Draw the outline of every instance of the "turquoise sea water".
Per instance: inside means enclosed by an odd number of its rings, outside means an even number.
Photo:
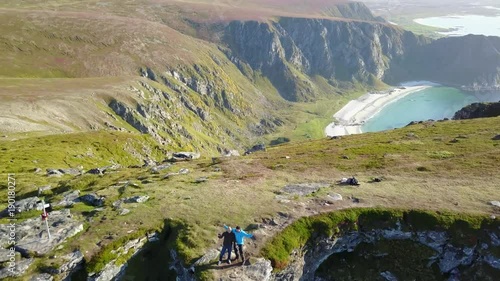
[[[377,114],[368,120],[361,128],[363,132],[373,132],[386,130],[403,127],[412,121],[428,120],[431,119],[438,120],[453,117],[454,113],[463,107],[472,103],[480,101],[475,95],[467,93],[455,88],[437,86],[425,89],[421,91],[410,94],[386,106]],[[498,101],[497,94],[481,100],[484,101]]]
[[[420,24],[425,25],[444,28],[450,28],[455,30],[448,32],[441,32],[442,34],[452,36],[461,36],[469,34],[477,34],[491,36],[500,36],[500,15],[494,16],[470,15],[448,15],[450,16],[435,17],[416,19],[414,21]]]

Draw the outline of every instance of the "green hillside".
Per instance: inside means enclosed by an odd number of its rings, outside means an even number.
[[[245,245],[252,266],[267,258],[276,271],[290,264],[290,253],[304,249],[315,235],[338,233],[339,223],[352,222],[378,211],[399,219],[412,211],[435,218],[447,232],[463,219],[475,232],[480,219],[496,221],[500,210],[490,202],[498,199],[500,151],[500,117],[466,120],[426,122],[389,131],[326,139],[324,130],[337,110],[366,92],[382,90],[408,79],[431,79],[433,74],[439,82],[476,90],[491,90],[498,86],[498,39],[480,36],[434,40],[408,32],[377,17],[362,3],[318,0],[268,1],[143,0],[133,1],[3,0],[0,5],[0,173],[4,179],[0,186],[0,276],[6,280],[44,280],[90,280],[108,269],[112,277],[97,280],[110,280],[121,271],[125,280],[172,280],[179,269],[197,280],[228,280],[226,275],[237,274],[255,267],[215,267],[222,225],[239,226],[257,235]],[[9,248],[9,189],[15,180],[15,201],[25,203],[15,214],[17,248]],[[38,208],[40,199],[51,204],[49,222],[55,239],[42,243],[47,236]],[[23,272],[14,277],[8,272],[10,250]],[[358,187],[337,184],[340,179],[354,176],[362,183]],[[244,155],[247,149],[262,143],[267,149]],[[193,266],[202,257],[208,260]]]

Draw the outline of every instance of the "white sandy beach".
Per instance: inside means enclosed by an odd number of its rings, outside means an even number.
[[[362,133],[361,127],[365,122],[376,114],[389,104],[409,94],[434,86],[435,84],[425,81],[403,83],[401,86],[383,93],[368,93],[355,100],[352,100],[333,116],[337,121],[328,125],[325,129],[325,134],[330,137]]]

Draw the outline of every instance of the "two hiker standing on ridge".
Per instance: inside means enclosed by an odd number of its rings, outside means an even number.
[[[242,264],[245,264],[246,259],[245,258],[243,250],[244,238],[250,238],[254,237],[253,235],[245,232],[238,226],[234,229],[225,225],[224,226],[226,232],[219,234],[219,238],[224,238],[223,245],[219,259],[218,265],[220,265],[222,261],[222,258],[226,251],[228,252],[228,259],[227,261],[230,265],[231,261],[231,247],[234,242],[234,249],[236,256],[236,260],[238,260],[240,256],[242,260]]]

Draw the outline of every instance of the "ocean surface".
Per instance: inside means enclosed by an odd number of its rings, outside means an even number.
[[[382,110],[371,118],[367,120],[361,128],[362,132],[374,132],[403,127],[412,121],[422,121],[431,119],[436,120],[453,117],[454,113],[465,106],[475,102],[487,102],[500,101],[500,93],[478,94],[473,94],[465,92],[455,88],[439,86],[434,86],[429,88],[416,92],[410,94],[385,106]]]
[[[440,32],[441,34],[449,36],[461,36],[471,34],[493,36],[500,36],[500,14],[496,16],[468,15],[451,15],[439,17],[434,17],[415,19],[414,21],[420,24],[430,26],[444,28],[454,30],[447,32]]]

